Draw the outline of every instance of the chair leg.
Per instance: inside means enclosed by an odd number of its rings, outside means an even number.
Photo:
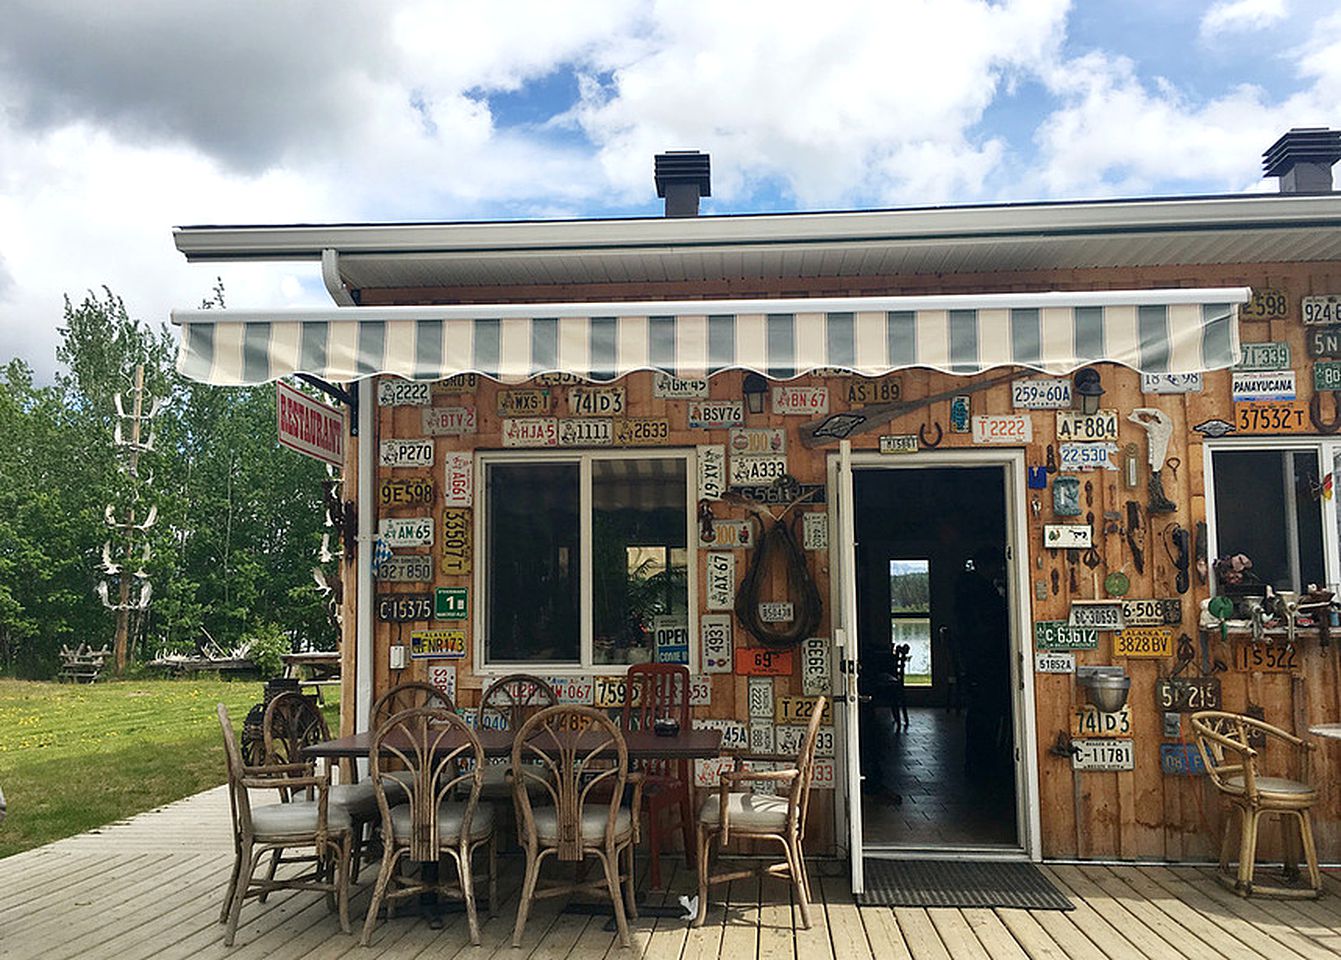
[[[457,862],[458,877],[461,885],[471,940],[472,944],[478,946],[481,942],[474,892],[472,863],[468,841],[463,841],[459,850],[454,855]]]
[[[1232,842],[1233,836],[1232,830],[1234,813],[1240,809],[1235,805],[1226,805],[1222,817],[1222,837],[1220,863],[1220,869],[1223,873],[1228,874],[1231,853],[1233,846]],[[1242,829],[1242,819],[1240,815],[1240,832]]]
[[[239,855],[246,858],[240,865],[240,870],[229,909],[229,913],[224,938],[224,945],[228,947],[233,946],[241,909],[260,855],[253,855],[249,848]]]
[[[526,846],[526,871],[520,896],[512,943],[514,948],[521,946],[521,941],[537,883],[539,869],[538,852],[529,842]]]
[[[803,868],[798,865],[800,852],[799,847],[794,838],[789,838],[783,845],[785,850],[793,887],[800,911],[803,926],[806,930],[811,928],[810,906],[803,873]]]
[[[660,890],[662,886],[660,855],[662,841],[660,809],[649,809],[648,814],[649,877],[651,890]]]
[[[219,923],[226,923],[242,866],[242,852],[240,849],[236,851],[233,865],[223,901],[220,910]]]
[[[365,842],[364,835],[367,825],[359,821],[353,821],[353,835],[350,877],[352,883],[357,883],[360,875]]]
[[[694,817],[690,787],[687,783],[680,800],[679,813],[685,861],[687,866],[693,866],[695,859]]]
[[[382,861],[367,913],[360,942],[364,947],[369,945],[379,912],[398,859],[393,842],[387,842],[384,838],[384,849]]]
[[[266,876],[267,881],[273,881],[282,855],[282,850],[277,849],[272,852],[271,861]],[[260,903],[265,903],[268,897],[269,891],[264,889],[260,894],[258,899]]]
[[[351,860],[351,846],[354,841],[350,834],[345,834],[338,845],[335,867],[336,875],[336,892],[338,907],[338,914],[342,932],[347,934],[351,933],[348,903],[352,865]]]
[[[492,918],[497,916],[498,895],[497,882],[497,832],[490,834],[488,847],[489,897],[488,916]]]
[[[1316,891],[1320,891],[1322,886],[1322,880],[1318,863],[1314,838],[1311,826],[1311,810],[1302,810],[1297,812],[1299,822],[1300,838],[1306,865],[1309,873],[1310,887]]]
[[[1256,810],[1244,806],[1241,813],[1242,831],[1240,846],[1240,857],[1237,876],[1236,890],[1243,896],[1250,896],[1254,877],[1255,859],[1259,821],[1259,814]]]
[[[630,841],[626,846],[627,873],[625,879],[626,914],[635,920],[638,916],[636,897],[635,850],[635,845]]]
[[[1292,883],[1299,879],[1299,855],[1296,842],[1295,817],[1281,812],[1278,816],[1281,835],[1282,867],[1282,875],[1285,882]]]
[[[615,916],[616,925],[622,945],[626,947],[632,946],[620,885],[618,862],[618,854],[614,848],[608,846],[602,850],[597,850],[597,856],[602,865]]]
[[[709,842],[708,832],[703,825],[699,824],[696,829],[697,837],[696,849],[697,853],[698,889],[698,911],[692,923],[693,927],[701,927],[704,923],[706,918],[708,894]]]

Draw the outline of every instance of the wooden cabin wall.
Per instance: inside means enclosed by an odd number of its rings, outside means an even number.
[[[1160,534],[1172,520],[1191,532],[1206,516],[1201,437],[1190,428],[1212,417],[1234,421],[1228,371],[1207,374],[1201,394],[1143,396],[1138,373],[1102,363],[1103,408],[1118,410],[1121,445],[1136,443],[1142,464],[1140,489],[1126,490],[1120,472],[1080,474],[1081,485],[1092,481],[1092,509],[1101,564],[1094,572],[1079,564],[1077,592],[1069,591],[1067,562],[1041,548],[1042,524],[1052,521],[1052,490],[1027,490],[1027,500],[1040,500],[1039,516],[1029,515],[1028,594],[1031,621],[1065,619],[1071,599],[1101,596],[1104,574],[1123,568],[1132,580],[1129,598],[1176,596],[1173,571]],[[1163,775],[1160,768],[1161,714],[1155,707],[1154,682],[1174,661],[1112,659],[1110,634],[1101,634],[1097,650],[1076,652],[1078,664],[1122,664],[1130,676],[1136,769],[1119,773],[1073,772],[1069,761],[1048,752],[1061,731],[1070,737],[1072,712],[1082,699],[1072,675],[1037,674],[1035,722],[1044,857],[1203,860],[1217,856],[1221,803],[1205,778]],[[1301,401],[1312,397],[1311,367],[1297,310],[1302,295],[1341,292],[1341,263],[1327,263],[986,274],[969,277],[913,277],[855,281],[753,280],[723,284],[365,292],[362,302],[428,302],[754,295],[963,293],[1070,289],[1235,286],[1271,287],[1287,293],[1291,313],[1281,321],[1240,323],[1242,340],[1290,342]],[[1335,650],[1304,642],[1301,671],[1294,675],[1221,673],[1225,709],[1242,710],[1250,701],[1264,707],[1267,721],[1303,735],[1309,723],[1341,719],[1341,683]],[[377,469],[377,479],[432,477],[439,499],[431,514],[441,520],[442,458],[447,451],[500,449],[500,423],[495,398],[500,386],[481,378],[473,397],[479,423],[476,435],[437,438],[433,470]],[[1167,456],[1181,465],[1164,471],[1165,490],[1178,512],[1150,517],[1146,511],[1146,433],[1125,418],[1138,405],[1162,409],[1175,425]],[[689,429],[686,400],[653,399],[648,372],[625,377],[630,417],[667,417],[672,448],[727,443],[727,432]],[[1313,759],[1313,779],[1324,786],[1314,820],[1321,857],[1341,860],[1341,748],[1322,742]],[[796,431],[809,417],[774,415],[769,404],[764,415],[746,415],[746,428],[784,427],[790,473],[803,483],[826,483],[826,448],[808,450]],[[972,447],[970,435],[950,433],[948,400],[895,419],[884,429],[853,438],[854,450],[876,449],[880,433],[908,434],[939,423],[945,432],[939,450]],[[1126,499],[1139,500],[1146,523],[1146,571],[1137,575],[1120,536],[1101,537],[1104,510],[1122,510]],[[412,660],[405,671],[388,671],[388,646],[409,641],[410,629],[445,625],[375,623],[375,694],[402,680],[426,679],[426,663]],[[712,675],[712,704],[695,710],[696,717],[747,718],[746,676]],[[835,791],[819,791],[812,803],[811,840],[817,853],[835,848]],[[421,437],[418,407],[377,408],[376,439]],[[966,385],[966,379],[921,369],[899,373],[904,398],[910,400]],[[1053,410],[1032,413],[1034,440],[1025,450],[1028,465],[1043,466],[1048,445],[1057,445]],[[807,551],[807,561],[826,605],[819,635],[832,638],[828,552]],[[477,702],[483,678],[472,675],[473,622],[463,621],[471,649],[459,664],[458,699],[463,706]],[[972,395],[972,414],[1014,414],[1008,383]],[[1198,604],[1209,591],[1196,574],[1194,556],[1190,590],[1182,598],[1183,630],[1196,640]],[[712,399],[741,399],[741,373],[727,371],[709,381]],[[831,411],[843,409],[840,377],[805,377],[794,383],[828,385]],[[472,608],[478,603],[473,578],[439,575],[435,586],[468,586]],[[801,693],[799,657],[796,676],[777,679],[775,693]],[[744,509],[716,503],[717,519],[744,519]],[[423,584],[378,585],[378,592],[423,592]],[[346,658],[352,657],[353,609],[346,616]],[[700,614],[704,598],[704,551],[698,552]],[[737,622],[733,637],[738,648],[753,642]],[[1024,669],[1032,670],[1032,636],[1024,639]],[[744,577],[748,555],[737,550],[737,583]],[[423,515],[423,507],[399,507],[387,515]],[[1035,599],[1033,584],[1047,582],[1047,599]],[[554,387],[559,411],[565,410],[564,387]],[[1059,569],[1061,591],[1051,590],[1051,570]],[[1216,642],[1211,652],[1229,663],[1229,652]],[[352,567],[348,567],[347,597],[354,593]],[[443,397],[434,402],[450,406],[463,399]],[[357,445],[350,444],[350,477]],[[1184,717],[1183,737],[1190,740],[1190,726]],[[1270,856],[1273,838],[1263,837]]]

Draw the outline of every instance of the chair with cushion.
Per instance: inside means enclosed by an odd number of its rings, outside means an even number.
[[[764,872],[791,879],[804,927],[810,928],[810,895],[803,845],[816,742],[827,699],[821,695],[818,699],[794,766],[771,770],[740,770],[741,761],[756,760],[774,762],[780,758],[748,755],[737,758],[737,770],[722,774],[719,790],[705,798],[699,812],[697,832],[698,878],[698,912],[692,924],[701,927],[706,917],[708,886],[754,876],[753,870],[735,871],[714,876],[709,875],[710,846],[715,836],[723,848],[732,839],[775,841],[783,847],[785,861],[763,867]],[[732,789],[753,782],[776,784],[777,794],[738,792]]]
[[[295,692],[288,692],[275,697],[266,707],[262,727],[265,764],[306,764],[315,771],[315,762],[303,759],[302,748],[332,739],[325,718],[311,697]],[[352,782],[332,784],[329,790],[330,807],[346,812],[353,823],[353,840],[351,880],[357,882],[362,861],[365,827],[377,819],[377,805],[371,782],[358,782],[356,769],[351,763],[349,769]],[[272,860],[270,871],[272,877],[281,860],[278,851]],[[281,795],[286,800],[290,798],[285,790]]]
[[[380,909],[386,902],[424,894],[459,893],[464,900],[472,943],[481,943],[473,883],[473,855],[483,845],[488,844],[489,903],[497,904],[497,871],[493,807],[478,803],[485,752],[476,734],[452,709],[423,705],[392,715],[374,734],[370,755],[370,774],[382,821],[383,857],[364,927],[361,943],[368,946]],[[397,866],[405,859],[433,866],[445,855],[455,860],[457,884],[451,885],[435,871],[424,869],[416,881],[397,875]],[[389,760],[401,767],[393,776],[386,769]],[[465,800],[459,798],[458,787],[469,785]],[[403,796],[405,803],[391,803]]]
[[[370,714],[370,729],[375,732],[395,714],[408,709],[426,706],[440,707],[454,711],[454,704],[444,691],[428,683],[420,681],[407,681],[390,688],[374,701]]]
[[[514,793],[521,819],[520,838],[526,854],[526,867],[512,944],[519,947],[532,900],[604,888],[610,896],[621,943],[632,946],[626,916],[636,917],[634,857],[642,792],[642,776],[628,771],[627,745],[617,726],[601,712],[588,707],[561,705],[538,711],[522,725],[513,743],[512,762]],[[539,871],[544,860],[549,857],[576,863],[595,856],[601,863],[605,877],[591,882],[539,887]],[[533,781],[551,802],[549,806],[535,807],[529,788]],[[628,784],[633,784],[631,808],[620,804]],[[620,873],[621,854],[626,872]]]
[[[690,727],[690,674],[687,666],[667,663],[648,663],[629,666],[627,677],[627,692],[622,717],[624,731],[652,730],[657,719],[674,719],[683,731]],[[640,761],[637,767],[645,776],[644,802],[648,817],[649,877],[652,889],[661,889],[660,853],[662,844],[662,814],[668,810],[677,810],[684,844],[686,862],[693,864],[694,824],[690,790],[691,771],[687,760],[656,759]]]
[[[1212,782],[1231,807],[1239,812],[1240,836],[1237,872],[1229,873],[1231,835],[1229,817],[1225,818],[1218,880],[1245,898],[1254,894],[1290,897],[1318,897],[1322,886],[1309,812],[1318,799],[1317,789],[1308,783],[1310,756],[1314,745],[1253,717],[1219,711],[1206,711],[1193,714],[1191,719],[1199,751]],[[1278,815],[1281,824],[1284,874],[1287,881],[1297,878],[1298,868],[1294,836],[1286,824],[1295,820],[1308,871],[1308,888],[1259,884],[1254,881],[1257,842],[1260,822],[1263,815]],[[1261,755],[1271,741],[1284,742],[1300,754],[1300,780],[1266,775],[1260,770]]]
[[[279,889],[299,889],[326,892],[329,906],[338,911],[342,931],[349,933],[348,906],[349,869],[352,823],[345,812],[328,804],[329,776],[313,776],[307,764],[245,766],[227,709],[221,702],[217,709],[224,741],[236,857],[219,921],[227,924],[224,943],[232,947],[244,899]],[[311,872],[292,877],[254,877],[260,860],[268,854],[292,849],[311,849],[313,865]],[[312,790],[313,799],[252,806],[250,790],[276,790],[290,794]]]
[[[552,687],[543,679],[525,674],[511,674],[495,680],[483,693],[477,712],[477,729],[518,730],[533,714],[558,703],[558,698]],[[481,799],[487,801],[513,803],[514,797],[510,763],[489,763],[484,767]],[[544,791],[537,782],[527,781],[533,800],[540,799]]]

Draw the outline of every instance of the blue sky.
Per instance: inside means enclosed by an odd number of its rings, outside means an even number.
[[[812,2],[696,0],[519,0],[493,3],[224,0],[107,4],[97,0],[9,0],[0,47],[0,361],[17,354],[49,374],[63,297],[107,284],[147,320],[201,300],[221,272],[233,306],[275,306],[323,301],[315,270],[287,265],[188,267],[171,246],[174,224],[497,219],[659,214],[651,179],[652,155],[665,149],[696,148],[711,152],[715,179],[705,214],[1272,190],[1259,176],[1261,152],[1290,126],[1341,125],[1341,11],[1332,3],[1297,0],[1122,0],[909,0]]]

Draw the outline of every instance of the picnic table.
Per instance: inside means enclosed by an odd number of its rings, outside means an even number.
[[[63,643],[60,654],[62,668],[58,675],[60,680],[65,681],[93,683],[97,680],[108,659],[113,655],[111,651],[105,644],[101,649],[93,650],[88,644],[82,643],[73,649]]]
[[[319,702],[323,702],[322,689],[328,686],[338,686],[341,682],[341,654],[337,651],[314,651],[301,653],[291,653],[283,655],[284,668],[282,676],[286,679],[297,679],[301,688],[313,688]]]

